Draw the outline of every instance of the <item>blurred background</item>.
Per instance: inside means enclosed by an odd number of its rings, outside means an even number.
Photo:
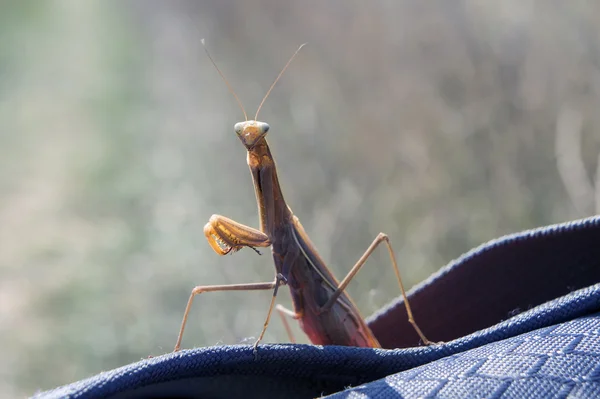
[[[202,50],[202,37],[251,116],[274,78],[300,43],[308,42],[267,100],[259,118],[272,126],[268,138],[276,160],[285,197],[335,274],[341,279],[381,230],[391,237],[406,284],[412,286],[469,249],[504,234],[592,215],[600,209],[600,3],[587,1],[459,0],[345,1],[217,0],[211,1],[11,1],[0,3],[0,354],[0,397],[18,397],[64,384],[150,356],[172,351],[189,292],[196,285],[271,281],[274,271],[268,250],[261,258],[248,249],[227,257],[217,257],[205,241],[201,228],[214,212],[258,228],[256,204],[244,150],[232,128],[244,116]],[[261,329],[271,293],[209,293],[195,301],[183,347],[251,342]],[[386,253],[379,251],[348,289],[366,317],[400,294]],[[264,342],[288,342],[279,318],[273,318]],[[283,290],[279,302],[290,307],[289,293]]]

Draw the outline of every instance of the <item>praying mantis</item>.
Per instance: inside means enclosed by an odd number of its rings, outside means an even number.
[[[193,289],[188,300],[174,351],[180,350],[185,328],[194,298],[201,293],[224,291],[246,291],[269,290],[273,292],[265,321],[261,332],[253,347],[255,355],[259,344],[263,338],[274,309],[282,316],[285,328],[293,341],[287,317],[297,320],[312,343],[320,345],[335,345],[379,348],[380,344],[360,314],[355,304],[344,290],[378,246],[383,243],[386,247],[403,297],[409,321],[425,345],[433,344],[422,332],[415,320],[404,288],[392,246],[387,235],[380,232],[342,281],[338,282],[317,252],[300,222],[284,199],[276,169],[275,162],[266,139],[270,127],[267,123],[258,121],[258,115],[262,106],[274,87],[304,44],[299,47],[286,64],[270,87],[260,104],[253,120],[249,120],[243,105],[214,61],[202,40],[202,44],[210,60],[235,98],[245,117],[245,121],[234,124],[234,130],[247,151],[247,160],[254,185],[260,224],[259,230],[220,215],[212,215],[204,229],[204,233],[212,249],[219,255],[234,253],[245,247],[253,249],[271,247],[275,269],[275,281],[258,283],[198,286]],[[285,285],[289,287],[293,304],[293,311],[275,303],[279,288]]]

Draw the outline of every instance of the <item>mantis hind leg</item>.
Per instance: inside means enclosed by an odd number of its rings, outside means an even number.
[[[327,303],[322,307],[322,311],[326,311],[330,309],[344,291],[350,282],[366,262],[368,258],[381,243],[385,243],[387,247],[390,257],[400,288],[408,316],[408,320],[424,344],[428,345],[436,343],[429,340],[420,329],[415,319],[407,297],[393,250],[391,244],[387,235],[383,233],[379,233],[378,235],[369,247],[352,268],[329,299]]]
[[[302,319],[302,314],[298,314],[292,310],[288,309],[283,306],[278,304],[275,308],[278,311],[291,343],[296,343],[296,341],[290,325],[288,319],[289,318],[296,320]]]

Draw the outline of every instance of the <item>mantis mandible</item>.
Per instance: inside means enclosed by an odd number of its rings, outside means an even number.
[[[236,123],[234,129],[238,137],[247,150],[247,161],[253,179],[261,229],[255,229],[220,215],[213,215],[203,229],[209,244],[218,255],[225,255],[248,247],[258,252],[257,247],[272,248],[276,276],[273,282],[242,284],[197,286],[192,291],[187,304],[174,352],[179,350],[188,317],[194,298],[201,293],[220,291],[272,290],[273,294],[263,328],[253,347],[255,354],[268,326],[274,308],[280,313],[292,342],[294,341],[286,317],[298,320],[302,329],[313,344],[379,348],[380,344],[360,314],[354,303],[344,290],[376,248],[383,242],[387,248],[405,304],[409,321],[424,344],[431,344],[419,328],[414,318],[402,281],[393,250],[387,235],[383,233],[379,234],[341,282],[337,281],[317,252],[301,224],[285,201],[280,186],[274,160],[265,137],[270,128],[268,124],[257,120],[260,109],[273,88],[304,44],[297,49],[270,87],[260,104],[253,120],[249,120],[241,102],[212,58],[202,39],[205,51],[244,113],[245,121]],[[287,285],[290,289],[294,309],[290,310],[275,304],[279,286]]]

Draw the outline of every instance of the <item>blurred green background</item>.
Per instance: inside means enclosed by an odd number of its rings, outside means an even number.
[[[258,227],[256,206],[244,149],[232,129],[244,117],[203,51],[199,40],[203,38],[251,116],[273,79],[300,43],[308,42],[266,102],[259,119],[271,123],[269,138],[286,198],[337,277],[343,277],[380,230],[391,236],[407,286],[411,286],[470,248],[507,233],[595,214],[600,207],[600,3],[580,0],[539,2],[518,0],[286,1],[272,0],[156,1],[4,1],[0,7],[0,396],[11,398],[50,388],[143,358],[172,350],[188,295],[195,285],[270,281],[273,277],[272,259],[246,251],[219,258],[206,243],[201,228],[213,212]],[[271,293],[210,293],[195,302],[183,347],[245,342],[260,332]],[[348,289],[366,316],[399,294],[385,251],[378,252]],[[288,341],[277,317],[267,331],[265,342]],[[290,306],[286,290],[279,303]]]

